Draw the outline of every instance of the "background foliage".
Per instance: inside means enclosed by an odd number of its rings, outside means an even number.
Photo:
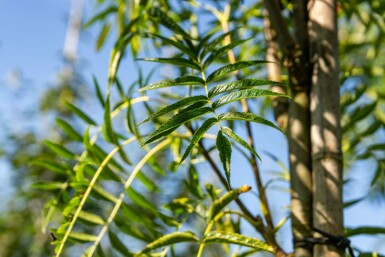
[[[236,256],[251,256],[260,250],[273,251],[267,239],[252,231],[252,239],[241,235],[251,227],[259,228],[260,217],[250,213],[241,201],[227,209],[227,204],[237,199],[238,193],[249,191],[248,186],[225,193],[224,188],[231,186],[230,173],[231,148],[245,156],[247,162],[252,163],[252,159],[243,148],[257,154],[248,144],[233,134],[231,129],[244,138],[244,122],[235,120],[257,121],[277,128],[263,118],[243,114],[242,104],[233,103],[219,109],[221,115],[214,114],[204,121],[200,117],[225,104],[243,99],[275,94],[258,86],[274,84],[266,80],[264,66],[259,62],[251,63],[250,59],[264,60],[263,15],[260,1],[253,4],[234,1],[231,7],[217,0],[209,4],[189,3],[178,4],[160,1],[157,8],[152,1],[129,2],[99,1],[95,6],[94,15],[85,22],[84,29],[98,25],[100,32],[95,48],[102,49],[109,38],[116,42],[111,54],[108,79],[93,81],[95,94],[104,112],[97,114],[87,108],[79,108],[81,78],[76,74],[60,80],[59,86],[47,92],[45,99],[60,99],[57,124],[63,133],[54,140],[41,145],[32,133],[10,136],[15,148],[3,150],[4,155],[19,172],[16,184],[26,184],[1,219],[2,231],[6,231],[1,237],[3,256],[31,256],[31,248],[39,256],[46,256],[53,250],[46,238],[33,232],[41,226],[46,229],[50,221],[57,253],[68,248],[65,254],[78,256],[80,251],[108,256],[147,253],[151,256],[175,256],[204,250],[195,242],[212,243],[234,243],[244,247],[236,248],[223,244],[208,245],[204,256],[220,256],[226,253]],[[383,198],[385,163],[383,154],[384,144],[384,65],[382,60],[384,27],[384,6],[378,1],[353,3],[345,2],[340,4],[341,79],[345,166],[347,172],[364,159],[367,166],[373,168],[368,197]],[[139,65],[135,63],[138,78],[127,80],[127,68],[118,70],[124,55],[128,58],[157,57],[143,60],[161,63],[160,67],[150,64]],[[267,97],[265,101],[249,100],[251,111],[259,115],[265,114],[271,117],[270,102]],[[360,228],[347,229],[347,235],[384,233],[380,227]],[[217,92],[222,88],[241,89],[211,101],[215,94],[214,84]],[[56,102],[42,101],[42,111],[52,109]],[[223,38],[224,19],[233,30]],[[220,130],[208,128],[222,118]],[[226,77],[216,76],[220,67],[225,67]],[[232,48],[237,64],[233,64],[228,52]],[[202,170],[202,161],[209,162],[210,170]],[[287,174],[281,173],[272,180],[287,179]],[[282,7],[291,12],[291,2],[284,2]],[[363,201],[364,197],[348,202],[347,206]],[[43,219],[36,224],[40,209],[43,209]],[[138,127],[139,123],[149,116],[151,121]],[[249,66],[237,73],[236,65]],[[275,223],[277,234],[284,221]],[[75,244],[73,249],[64,244],[68,240]],[[171,245],[178,242],[189,242],[179,247]],[[166,87],[183,84],[187,86],[168,89]],[[220,179],[210,179],[213,170]],[[154,82],[159,75],[166,77],[159,82]],[[148,144],[163,138],[168,138],[156,144]],[[222,46],[222,39],[229,39],[226,46]],[[176,167],[183,159],[187,159],[180,167]],[[31,232],[25,233],[27,223]],[[211,25],[208,30],[202,23]],[[23,226],[18,220],[26,220]],[[164,88],[153,92],[147,90]],[[198,119],[190,121],[191,115]],[[34,164],[26,168],[25,163]],[[158,248],[164,249],[155,253]]]

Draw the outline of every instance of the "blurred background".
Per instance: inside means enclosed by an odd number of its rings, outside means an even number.
[[[66,138],[60,133],[55,121],[56,116],[71,120],[72,114],[65,106],[64,101],[79,103],[87,113],[98,112],[96,95],[92,83],[92,75],[96,76],[101,81],[106,81],[108,69],[109,55],[114,43],[114,37],[108,37],[103,48],[98,49],[97,42],[102,25],[96,25],[83,30],[81,25],[95,13],[95,2],[91,0],[57,1],[46,0],[34,1],[27,0],[15,1],[0,0],[0,192],[0,257],[21,256],[49,256],[52,252],[51,237],[41,229],[41,217],[45,202],[49,201],[50,194],[30,188],[33,181],[48,179],[53,175],[45,169],[32,165],[36,157],[50,158],[52,154],[43,144],[44,140],[48,139],[58,142],[65,142]],[[372,194],[370,186],[374,168],[370,161],[362,161],[349,168],[345,193],[346,201],[366,198],[345,211],[345,222],[347,226],[355,227],[362,226],[376,226],[385,227],[385,207],[382,195]],[[352,238],[353,244],[362,249],[377,251],[385,255],[385,236],[380,235],[373,237],[359,236]],[[266,134],[259,142],[261,149],[275,153],[287,168],[287,152],[280,150],[285,148],[283,137],[271,139]],[[273,193],[273,205],[276,209],[287,208],[289,199],[286,193],[283,198],[281,193]],[[290,251],[291,243],[289,230],[291,225],[286,224],[280,241],[285,241],[285,247]],[[261,169],[269,170],[274,162],[266,157]],[[236,181],[246,181],[247,177],[240,176]]]

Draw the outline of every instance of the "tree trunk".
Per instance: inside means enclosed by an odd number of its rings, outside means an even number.
[[[336,15],[336,0],[314,0],[309,2],[309,26],[310,48],[311,60],[313,65],[312,74],[312,82],[310,106],[311,110],[311,136],[312,152],[313,174],[313,190],[314,194],[313,203],[313,221],[314,227],[335,235],[343,235],[342,194],[342,160],[341,145],[339,79],[338,46],[337,26]],[[314,257],[326,256],[331,257],[343,256],[343,252],[338,249],[334,246],[326,245],[315,245],[314,250]]]
[[[281,15],[278,2],[275,0],[266,0],[264,2],[267,9],[270,14],[269,18],[273,28],[277,31],[277,37],[281,50],[285,56],[284,65],[288,69],[292,100],[289,105],[287,131],[289,148],[290,168],[291,202],[291,211],[292,229],[295,243],[305,238],[312,236],[312,187],[310,129],[309,93],[311,81],[309,69],[309,46],[307,24],[308,20],[307,9],[307,1],[303,0],[297,0],[293,1],[294,10],[295,40],[291,39],[291,35],[288,32],[285,22]],[[312,245],[301,244],[296,243],[294,249],[294,257],[312,257]],[[270,42],[271,38],[266,27],[270,23],[265,23],[265,32],[268,46],[267,53],[267,57],[273,56],[270,52],[275,50],[274,45]],[[277,119],[278,124],[281,125],[282,121]]]

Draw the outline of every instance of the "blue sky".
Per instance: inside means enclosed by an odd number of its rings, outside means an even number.
[[[33,120],[28,120],[28,111],[37,107],[39,95],[55,82],[56,76],[63,66],[62,54],[70,5],[70,1],[63,0],[59,1],[45,0],[34,1],[28,0],[12,1],[0,0],[0,53],[0,143],[4,135],[1,131],[8,130],[24,130],[34,126],[39,127],[39,121]],[[100,53],[96,53],[94,49],[97,27],[82,34],[78,52],[82,65],[82,74],[89,81],[94,73],[101,81],[105,81],[108,67],[109,50],[114,42],[110,40],[106,46]],[[365,201],[345,211],[345,224],[352,226],[373,225],[385,227],[385,208],[384,204]],[[266,150],[274,153],[287,164],[287,153],[281,149],[286,149],[286,142],[282,135],[271,131],[271,129],[258,127],[255,134],[258,141],[260,150]],[[348,187],[345,193],[345,199],[354,199],[366,194],[365,189],[370,177],[363,173],[369,167],[364,163],[354,168],[349,175],[359,186]],[[9,184],[9,178],[12,172],[3,160],[0,164],[0,196],[8,195],[13,191]],[[376,240],[371,240],[365,237],[353,237],[353,244],[361,249],[371,249],[380,251],[385,255],[385,246]],[[287,194],[274,192],[272,198],[271,203],[281,218],[285,215],[287,211],[282,211],[288,203]],[[251,175],[245,174],[241,176],[235,176],[234,183],[241,185],[252,179]],[[275,169],[274,163],[265,156],[263,163],[261,167],[264,171]],[[240,170],[244,170],[246,166],[241,159],[233,156],[233,166]],[[93,10],[91,5],[92,1],[88,0],[85,15],[89,17]],[[20,94],[27,91],[29,97],[23,97],[20,102]],[[247,201],[254,201],[254,196],[244,196]],[[285,246],[290,248],[290,240],[286,240]],[[385,237],[381,236],[382,242],[385,242]],[[1,211],[5,206],[0,206]],[[289,231],[287,225],[285,231]]]

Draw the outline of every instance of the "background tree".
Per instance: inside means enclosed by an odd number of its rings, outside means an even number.
[[[269,1],[251,3],[214,1],[210,4],[194,2],[182,3],[159,1],[123,2],[99,2],[102,10],[87,23],[86,27],[101,21],[103,25],[96,47],[101,48],[110,31],[117,31],[118,38],[112,53],[106,93],[95,83],[98,99],[104,109],[103,122],[99,124],[71,103],[68,107],[90,127],[83,135],[69,125],[61,128],[75,140],[64,146],[47,143],[56,154],[71,160],[72,170],[64,169],[69,179],[60,184],[46,183],[42,187],[60,188],[58,202],[55,206],[65,218],[62,224],[55,232],[57,256],[62,253],[68,240],[90,243],[85,252],[89,256],[96,252],[103,257],[102,239],[107,232],[113,248],[124,255],[179,256],[184,251],[196,251],[198,256],[231,253],[235,256],[249,256],[260,250],[273,252],[277,256],[287,256],[276,237],[283,222],[277,222],[272,215],[268,187],[272,182],[264,183],[257,160],[255,128],[248,122],[257,122],[277,128],[274,124],[255,114],[272,106],[279,126],[287,132],[290,156],[291,218],[295,243],[294,256],[342,256],[344,250],[334,245],[309,244],[315,228],[340,236],[344,234],[342,220],[342,162],[349,169],[357,159],[369,158],[375,160],[378,168],[372,182],[374,192],[382,192],[383,157],[378,150],[383,149],[383,143],[374,143],[383,132],[381,86],[369,88],[358,84],[381,80],[383,72],[373,73],[362,60],[346,49],[353,48],[365,51],[381,51],[383,25],[380,18],[384,10],[378,2],[352,4],[347,2],[337,6],[336,2],[304,1],[281,2]],[[245,156],[254,176],[261,205],[260,215],[239,199],[238,194],[250,190],[248,185],[232,191],[230,171],[231,149],[235,149]],[[124,69],[117,69],[126,65],[122,60],[128,46],[134,56],[163,56],[145,60],[178,66],[164,80],[150,84],[151,77],[139,71],[139,78],[130,85],[126,85]],[[198,164],[203,158],[228,192],[221,197],[216,185],[202,186],[202,167]],[[158,196],[169,185],[169,181],[183,175],[185,170],[187,191],[180,190],[166,196]],[[350,23],[355,29],[366,28],[368,43],[351,43]],[[384,229],[372,227],[347,230],[346,236],[362,233],[381,233]],[[144,146],[143,151],[134,156],[123,147],[137,141]],[[137,126],[144,108],[156,127]],[[240,250],[223,245],[206,249],[206,245],[213,242],[234,244],[249,247],[254,250]],[[341,22],[341,66],[338,60],[337,15]],[[256,230],[261,240],[245,236],[246,222]],[[138,244],[124,241],[123,233],[138,240]],[[239,209],[224,209],[232,200],[237,202]],[[273,96],[263,103],[253,100],[261,96]],[[381,61],[371,54],[370,67]],[[157,55],[152,51],[142,53],[151,46],[159,49]],[[173,245],[181,242],[194,242],[181,248]],[[166,106],[156,104],[148,98],[167,102]],[[263,61],[249,61],[254,59],[276,61],[262,66]],[[184,89],[173,87],[171,92],[166,90],[168,86],[185,85]],[[146,145],[161,139],[165,140],[146,149]],[[175,165],[184,160],[184,164],[174,173]],[[164,184],[152,182],[164,176]],[[155,94],[145,92],[153,89],[162,89]],[[209,30],[205,31],[206,20],[211,21]],[[342,131],[339,125],[340,108],[342,115]],[[202,119],[207,113],[215,113],[210,118]],[[265,37],[261,37],[263,20]],[[279,82],[287,80],[288,88]],[[270,85],[273,91],[260,87]],[[270,81],[266,80],[263,75],[266,71]],[[291,99],[282,96],[287,93],[291,95]],[[340,90],[342,94],[341,108],[339,96]],[[360,198],[346,205],[358,203]],[[238,23],[247,25],[238,29]],[[362,10],[369,14],[363,18]],[[253,39],[243,42],[249,35]],[[129,149],[139,149],[136,144]],[[162,247],[162,252],[152,251]],[[341,146],[345,154],[342,160]],[[242,139],[246,134],[248,142]]]

